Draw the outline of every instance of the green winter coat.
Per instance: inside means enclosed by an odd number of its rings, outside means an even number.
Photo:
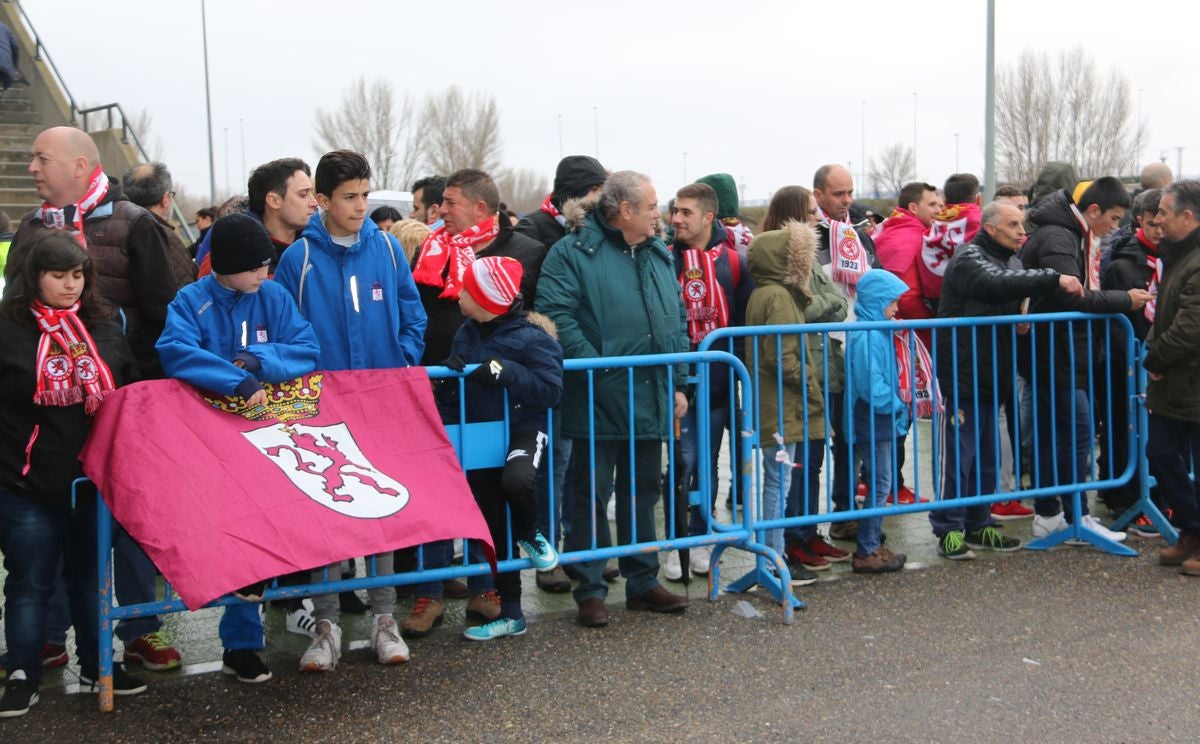
[[[831,282],[822,283],[825,291],[814,294],[814,287],[825,277],[819,267],[814,270],[817,234],[810,226],[790,221],[783,229],[764,233],[754,238],[748,250],[749,269],[757,285],[749,300],[746,313],[746,326],[800,325],[806,322],[838,322],[846,317],[846,300]],[[747,368],[754,366],[753,350],[757,348],[757,384],[759,392],[759,439],[761,445],[769,445],[778,433],[788,442],[826,439],[824,395],[824,353],[821,333],[758,337],[745,351]],[[783,409],[781,418],[779,406],[779,382],[782,370]],[[830,373],[843,374],[830,360]],[[803,361],[801,355],[801,338],[804,343]]]
[[[685,315],[671,254],[661,241],[655,237],[630,248],[621,233],[586,201],[564,209],[570,231],[552,246],[543,264],[537,290],[536,309],[555,321],[565,358],[623,356],[688,352]],[[635,367],[632,375],[634,391],[633,438],[640,440],[665,440],[673,423],[674,401],[668,399],[668,375],[665,367]],[[630,433],[627,368],[594,371],[595,437],[599,440],[629,440]],[[561,407],[564,436],[574,439],[588,439],[588,393],[586,372],[566,373]],[[675,365],[675,390],[686,393],[687,365]]]
[[[1148,380],[1146,405],[1152,413],[1179,421],[1200,422],[1200,229],[1178,243],[1164,247],[1165,259],[1154,322],[1146,340],[1147,352],[1144,364],[1147,371],[1163,375],[1162,380]]]

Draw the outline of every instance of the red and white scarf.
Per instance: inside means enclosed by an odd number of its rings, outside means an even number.
[[[87,414],[91,415],[97,410],[104,397],[116,387],[111,371],[99,355],[97,347],[77,313],[80,306],[78,302],[67,308],[51,308],[36,299],[30,307],[41,331],[37,352],[37,377],[34,403],[46,406],[69,406],[83,402]]]
[[[1148,321],[1153,323],[1155,316],[1157,294],[1163,268],[1161,259],[1157,254],[1157,246],[1152,244],[1145,238],[1143,231],[1140,227],[1136,233],[1136,237],[1146,250],[1147,258],[1147,265],[1152,273],[1146,290],[1153,296],[1144,307],[1144,314]]]
[[[1086,276],[1085,287],[1091,291],[1100,291],[1100,270],[1101,256],[1100,243],[1091,230],[1083,215],[1075,204],[1070,204],[1070,208],[1083,233],[1083,237],[1081,241],[1081,249],[1084,253],[1085,259]]]
[[[44,202],[40,209],[40,217],[45,225],[52,229],[67,229],[67,209],[71,209],[71,227],[74,235],[86,251],[87,247],[84,232],[84,219],[105,197],[109,188],[109,181],[101,166],[97,166],[90,176],[87,191],[79,201],[61,208],[56,207]]]
[[[552,201],[552,194],[548,195],[540,207],[540,211],[541,211],[553,217],[557,218],[561,216],[561,212],[556,208]]]
[[[838,221],[828,217],[818,208],[819,220],[828,227],[831,268],[831,278],[848,289],[853,296],[858,282],[870,267],[870,260],[865,248],[852,224]]]
[[[906,404],[911,405],[915,392],[917,403],[917,417],[928,418],[932,417],[936,399],[936,408],[939,413],[944,412],[944,402],[934,374],[930,354],[919,337],[912,335],[909,329],[894,332],[894,343],[897,359],[900,398]],[[916,352],[916,364],[913,366],[909,340]]]
[[[457,300],[461,287],[462,276],[467,267],[476,259],[475,246],[488,243],[494,239],[500,230],[496,216],[492,215],[484,221],[453,236],[447,234],[445,224],[433,232],[424,240],[413,274],[414,281],[427,286],[444,288],[439,297],[445,299]]]
[[[686,311],[689,336],[693,345],[697,345],[713,330],[729,326],[729,307],[722,287],[716,276],[715,262],[726,249],[726,241],[714,248],[705,250],[697,249],[686,249],[682,253],[684,267],[680,277],[682,296]]]

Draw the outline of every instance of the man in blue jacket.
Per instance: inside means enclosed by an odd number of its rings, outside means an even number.
[[[302,315],[312,322],[321,347],[319,368],[326,370],[397,368],[421,363],[427,319],[402,248],[394,237],[381,231],[367,216],[370,168],[363,155],[343,149],[324,154],[315,170],[315,185],[320,211],[312,216],[300,239],[284,252],[274,277],[296,300]],[[337,665],[341,643],[337,594],[314,597],[317,630],[311,646],[301,659],[302,671],[330,671]],[[403,663],[409,656],[394,623],[395,587],[369,589],[368,597],[375,620],[372,625],[372,643],[381,664]],[[389,551],[375,556],[377,575],[393,574],[393,553]],[[323,571],[314,571],[314,581],[322,581]]]
[[[212,274],[183,288],[168,307],[166,326],[156,345],[165,372],[194,386],[226,396],[238,395],[251,407],[267,402],[262,382],[281,382],[315,371],[319,350],[313,327],[301,317],[286,289],[266,281],[268,269],[275,253],[266,230],[256,219],[244,214],[230,214],[216,221],[212,229]],[[228,605],[218,627],[223,647],[223,671],[247,683],[265,682],[272,675],[255,651],[264,647],[264,634],[257,604]]]

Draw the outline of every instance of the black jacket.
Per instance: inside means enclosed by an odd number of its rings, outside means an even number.
[[[565,226],[559,223],[558,219],[543,211],[540,208],[523,216],[514,228],[515,232],[525,235],[538,241],[548,250],[551,246],[566,234]]]
[[[1200,345],[1200,232],[1200,228],[1181,241],[1164,246],[1164,269],[1159,291],[1155,320],[1146,341],[1147,354],[1143,364],[1147,371],[1162,374],[1162,380],[1148,380],[1146,403],[1152,413],[1177,420],[1200,423]]]
[[[457,331],[464,319],[457,301],[439,298],[442,288],[417,283],[417,288],[428,319],[422,365],[435,365],[449,357],[452,342]],[[515,258],[522,264],[523,270],[521,289],[525,307],[533,307],[541,265],[548,249],[536,240],[525,235],[515,232],[507,220],[502,217],[498,220],[500,231],[492,244],[478,254],[479,257],[494,256],[505,256]]]
[[[91,419],[85,412],[83,403],[63,407],[35,405],[37,347],[41,334],[33,323],[18,323],[9,319],[0,319],[0,409],[4,412],[0,419],[0,487],[24,497],[58,507],[69,506],[71,482],[82,474],[78,457],[90,429]],[[99,348],[99,355],[109,367],[118,387],[132,380],[135,370],[132,355],[119,327],[111,323],[89,325],[89,332]]]
[[[1131,308],[1131,300],[1126,292],[1114,290],[1087,290],[1086,257],[1082,249],[1083,232],[1070,208],[1073,203],[1068,191],[1062,190],[1044,198],[1029,208],[1029,218],[1037,227],[1021,251],[1021,260],[1027,269],[1047,268],[1079,279],[1086,289],[1082,298],[1056,287],[1049,292],[1032,297],[1030,313],[1080,312],[1103,314],[1128,312]],[[1069,331],[1067,324],[1035,324],[1033,331],[1035,357],[1040,385],[1051,385],[1050,362],[1052,345],[1055,366],[1052,383],[1055,388],[1087,388],[1088,368],[1103,358],[1105,323],[1077,322]],[[1073,340],[1074,368],[1070,365]]]
[[[1107,266],[1102,269],[1101,287],[1106,290],[1148,289],[1154,273],[1148,263],[1148,248],[1139,240],[1136,234],[1128,234],[1125,238],[1113,246]],[[1134,328],[1136,338],[1144,341],[1150,329],[1150,323],[1143,310],[1133,310],[1126,314]]]
[[[959,249],[948,263],[944,274],[938,316],[944,318],[968,318],[1019,314],[1022,299],[1048,292],[1057,287],[1058,272],[1048,269],[1025,270],[1015,253],[996,242],[982,229],[969,244]],[[937,378],[948,407],[962,408],[965,400],[988,402],[1012,399],[1012,355],[1020,340],[1014,340],[1011,327],[979,326],[956,329],[940,328],[936,332]],[[997,373],[993,378],[993,362]]]

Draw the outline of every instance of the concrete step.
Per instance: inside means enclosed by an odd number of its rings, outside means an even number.
[[[0,189],[15,189],[32,188],[33,181],[30,175],[28,173],[19,176],[15,175],[0,175]]]
[[[23,175],[28,177],[28,171],[29,159],[27,153],[25,159],[18,161],[0,161],[0,176],[19,176]]]
[[[6,203],[10,204],[17,203],[32,203],[36,201],[41,202],[35,189],[31,187],[27,188],[0,188],[0,203]]]
[[[10,110],[0,102],[0,123],[21,124],[36,124],[40,123],[40,118],[35,111]]]
[[[13,203],[0,202],[0,212],[5,213],[13,224],[15,230],[16,223],[28,212],[33,208],[41,206],[41,199],[36,199],[33,201],[24,201]]]
[[[43,128],[39,123],[10,123],[0,122],[0,137],[19,137],[28,138],[31,142]]]
[[[33,102],[28,99],[19,99],[11,97],[8,91],[0,94],[0,111],[34,111]]]

